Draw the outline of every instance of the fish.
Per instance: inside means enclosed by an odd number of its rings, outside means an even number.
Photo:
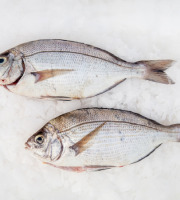
[[[165,126],[158,123],[133,112],[113,109],[93,108],[86,108],[77,110],[61,115],[45,124],[42,128],[30,137],[25,144],[25,148],[34,156],[39,159],[44,163],[57,168],[74,172],[97,171],[118,167],[122,167],[136,163],[151,155],[154,151],[164,143],[171,142],[180,142],[180,124]]]
[[[109,52],[93,46],[82,43],[57,39],[47,39],[45,40],[40,40],[28,42],[17,46],[6,51],[0,54],[0,85],[3,85],[9,91],[19,95],[31,98],[47,99],[69,101],[79,99],[88,98],[99,95],[111,89],[120,84],[127,79],[136,78],[148,80],[165,84],[173,84],[174,82],[169,78],[165,72],[172,64],[174,60],[160,60],[138,61],[134,63],[127,62],[121,59]]]

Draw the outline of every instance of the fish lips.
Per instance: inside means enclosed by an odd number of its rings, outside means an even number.
[[[31,150],[31,147],[28,143],[27,141],[25,144],[25,149],[29,150],[30,148]]]
[[[1,79],[0,80],[0,84],[3,85],[7,85],[9,82],[9,75],[12,68],[11,66],[9,67],[8,67],[2,75]]]
[[[20,80],[21,76],[22,78],[23,73],[22,71],[19,77],[16,78],[18,79],[13,80],[13,82],[10,81],[10,73],[12,69],[12,67],[8,67],[10,68],[6,71],[5,72],[2,76],[0,80],[0,84],[3,85],[9,85],[17,83],[17,80]]]

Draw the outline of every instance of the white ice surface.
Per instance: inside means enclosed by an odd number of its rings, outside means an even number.
[[[156,59],[173,59],[178,62],[167,72],[175,82],[175,85],[166,85],[135,79],[126,81],[107,93],[92,99],[70,102],[55,102],[29,99],[10,93],[0,86],[0,200],[72,200],[76,199],[115,200],[180,200],[180,144],[176,143],[164,144],[151,155],[139,163],[122,168],[90,173],[75,173],[63,171],[44,164],[30,155],[24,148],[24,143],[26,139],[52,118],[69,111],[82,107],[104,107],[124,109],[136,112],[166,125],[180,122],[180,22],[180,1],[170,0],[159,1],[133,0],[95,0],[31,0],[27,1],[19,0],[0,0],[0,52],[27,41],[47,38],[65,39],[87,43],[107,50],[128,61],[132,61]]]

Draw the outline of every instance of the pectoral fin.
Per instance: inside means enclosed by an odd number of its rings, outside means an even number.
[[[31,72],[31,74],[35,76],[35,83],[45,80],[49,78],[54,77],[58,75],[62,75],[68,73],[75,70],[70,69],[53,69],[51,70],[46,70],[34,72]]]
[[[104,126],[106,122],[103,123],[92,131],[87,135],[84,137],[79,141],[70,147],[69,148],[74,150],[76,154],[76,156],[87,149],[88,148],[93,144],[90,145],[89,141],[93,139],[98,133],[103,126]]]

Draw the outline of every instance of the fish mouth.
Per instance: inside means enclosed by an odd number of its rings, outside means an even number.
[[[25,144],[25,149],[29,150],[31,147],[28,143],[27,141]]]
[[[2,78],[0,80],[2,82],[1,85],[6,85],[6,83],[8,79],[8,77],[12,67],[10,67],[12,66],[8,67],[6,71],[2,74]]]

